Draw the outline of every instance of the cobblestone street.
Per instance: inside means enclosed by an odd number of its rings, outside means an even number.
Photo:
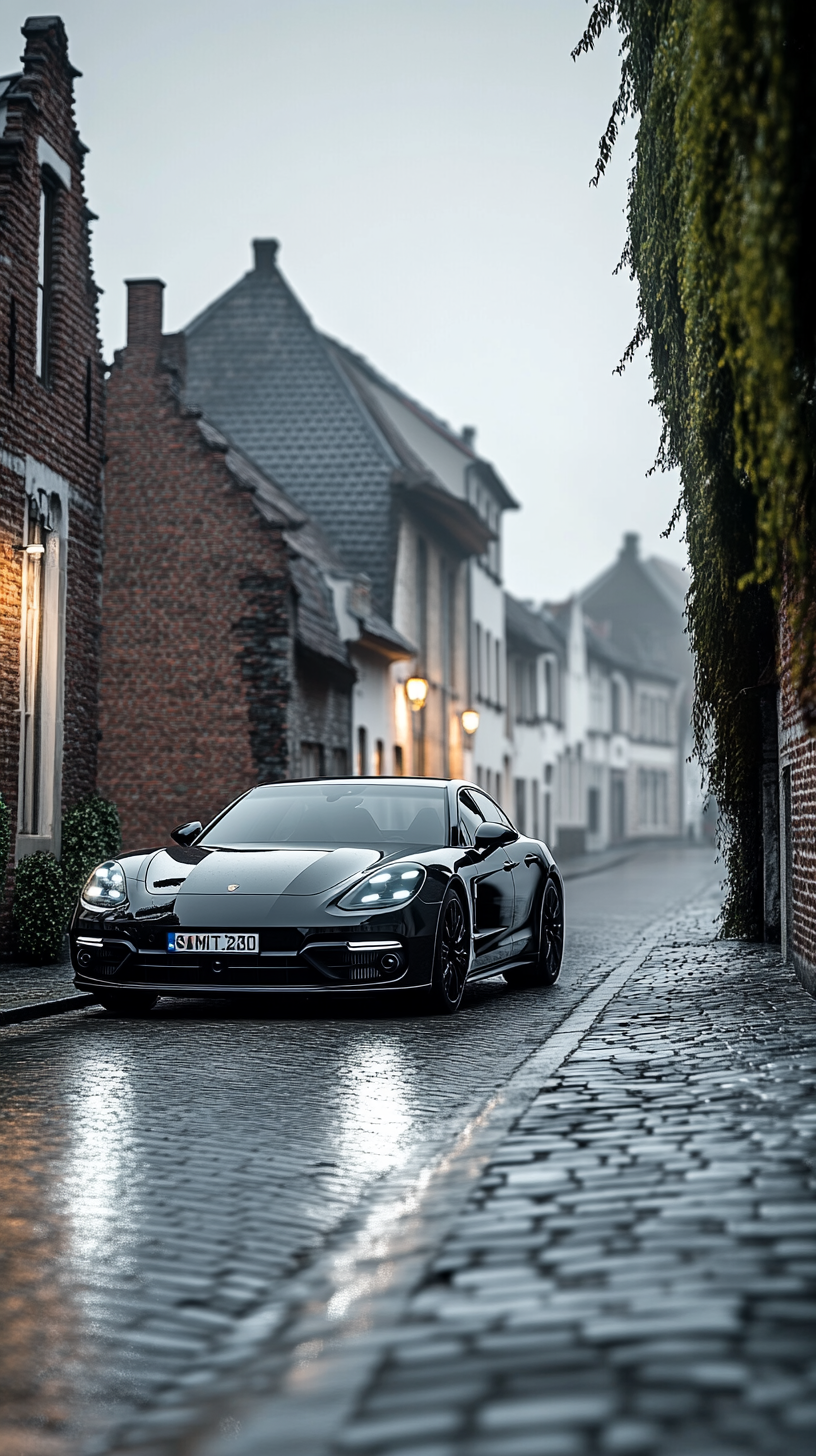
[[[585,1453],[811,1452],[816,1438],[816,1213],[813,1194],[816,1058],[815,1006],[772,950],[712,940],[716,895],[709,861],[677,850],[654,864],[648,856],[569,886],[571,942],[563,980],[552,993],[510,992],[497,982],[475,989],[459,1017],[444,1020],[391,1011],[276,1006],[274,1015],[168,1002],[143,1022],[129,1024],[96,1010],[3,1031],[3,1092],[2,1456],[71,1452],[358,1453],[362,1456],[581,1456]],[[356,1253],[367,1229],[367,1275]],[[671,911],[693,894],[694,910]]]

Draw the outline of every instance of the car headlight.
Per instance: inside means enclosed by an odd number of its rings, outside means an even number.
[[[120,864],[114,860],[109,860],[96,867],[89,877],[81,893],[81,901],[90,908],[115,908],[124,904],[127,899],[127,891],[125,874]]]
[[[425,880],[426,872],[422,865],[408,862],[401,862],[379,870],[368,875],[341,898],[338,902],[340,908],[351,911],[389,909],[405,905],[418,894]]]

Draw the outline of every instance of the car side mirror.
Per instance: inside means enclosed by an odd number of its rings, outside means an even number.
[[[175,828],[171,833],[170,838],[183,847],[189,847],[193,842],[201,832],[203,827],[200,821],[191,821]]]
[[[475,846],[477,850],[489,851],[494,850],[512,842],[518,837],[515,831],[506,825],[489,822],[480,824],[475,835]]]

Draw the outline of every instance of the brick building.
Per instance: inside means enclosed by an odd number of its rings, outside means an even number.
[[[195,817],[205,822],[225,803],[254,783],[290,777],[349,772],[351,756],[351,691],[355,677],[334,609],[334,592],[350,575],[308,515],[200,413],[184,404],[185,336],[162,334],[162,283],[155,279],[129,282],[127,347],[117,353],[108,386],[105,544],[101,683],[99,788],[119,806],[126,846],[163,842],[174,825]]]
[[[66,33],[59,17],[34,17],[25,22],[22,70],[0,78],[0,536],[2,636],[0,640],[0,788],[11,810],[15,858],[41,848],[59,853],[62,812],[95,787],[97,752],[97,682],[102,513],[103,379],[97,328],[97,293],[91,269],[88,210],[83,189],[84,148],[73,121],[73,85],[78,73],[69,61]]]
[[[479,736],[486,752],[490,719],[497,721],[490,788],[503,796],[503,606],[497,545],[502,509],[514,503],[490,463],[477,457],[471,431],[460,436],[353,353],[321,334],[281,273],[275,240],[255,240],[253,269],[205,309],[185,330],[187,365],[185,396],[281,485],[295,502],[321,525],[346,563],[370,584],[370,611],[380,624],[349,647],[359,676],[354,699],[354,769],[362,773],[470,774],[472,753],[461,724],[461,712],[472,704],[471,619],[476,608],[492,627],[489,688],[485,690]],[[427,686],[425,707],[412,712],[404,683],[417,673]],[[472,569],[474,557],[489,563],[490,571]]]
[[[763,730],[763,807],[765,938],[772,941],[781,938],[784,958],[793,964],[799,978],[811,994],[816,994],[816,740],[803,719],[791,681],[791,643],[784,614],[781,615],[779,687],[772,683],[758,688]]]

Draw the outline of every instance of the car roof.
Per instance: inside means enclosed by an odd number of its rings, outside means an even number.
[[[465,780],[423,777],[425,776],[368,776],[356,775],[334,777],[324,776],[296,779],[281,780],[254,786],[258,788],[310,783],[358,785],[362,783],[385,784],[415,787],[427,785],[440,787],[457,786],[479,787]]]

